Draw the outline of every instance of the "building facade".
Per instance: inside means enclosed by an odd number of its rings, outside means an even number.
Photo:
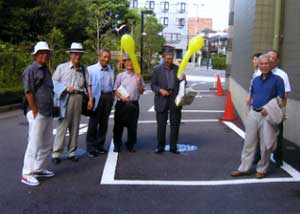
[[[232,51],[228,65],[227,75],[229,80],[229,88],[231,91],[234,104],[239,114],[244,121],[246,116],[247,108],[245,103],[245,99],[248,94],[249,86],[253,70],[251,60],[253,52],[263,52],[273,49],[279,50],[281,57],[281,66],[288,74],[292,89],[292,91],[288,96],[288,101],[287,108],[288,118],[284,123],[284,137],[288,140],[300,146],[300,126],[296,124],[300,119],[300,76],[299,72],[300,66],[300,39],[300,27],[298,22],[300,19],[300,1],[294,0],[285,1],[283,0],[255,0],[251,1],[235,0],[231,0],[231,4],[230,23],[233,27],[230,33],[229,47]]]
[[[146,0],[130,0],[130,8],[139,8],[143,9],[152,10],[155,14],[157,18],[161,23],[164,27],[162,34],[166,40],[166,45],[174,47],[176,50],[176,58],[181,59],[185,53],[187,48],[188,38],[188,27],[187,4],[188,0],[150,0],[152,1]]]
[[[189,39],[193,38],[195,36],[201,33],[203,30],[208,29],[212,30],[212,25],[213,23],[212,18],[203,18],[189,17],[188,20],[188,31]]]

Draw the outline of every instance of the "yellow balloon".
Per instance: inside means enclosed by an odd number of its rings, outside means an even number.
[[[202,36],[197,36],[193,38],[192,38],[189,43],[187,52],[186,53],[184,56],[182,61],[180,65],[177,73],[177,77],[179,78],[181,74],[185,71],[186,67],[187,64],[191,56],[197,51],[201,49],[204,45],[204,40]]]
[[[135,52],[135,42],[131,35],[127,34],[126,34],[121,37],[121,47],[129,56],[132,62],[134,69],[137,74],[140,74],[141,72],[141,70],[136,57]]]

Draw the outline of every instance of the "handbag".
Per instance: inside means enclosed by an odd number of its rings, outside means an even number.
[[[93,107],[91,110],[87,109],[87,107],[89,100],[89,96],[85,93],[83,93],[82,105],[82,109],[81,114],[88,117],[92,116],[94,114]],[[88,92],[87,87],[86,78],[84,69],[82,69],[84,78],[84,84],[86,92]],[[95,103],[95,98],[93,98],[93,103]]]
[[[83,95],[82,104],[82,109],[81,113],[82,115],[87,116],[89,117],[93,115],[94,113],[93,109],[89,110],[88,108],[87,110],[87,106],[89,101],[89,96],[84,93]],[[93,99],[93,103],[95,101],[94,97]]]

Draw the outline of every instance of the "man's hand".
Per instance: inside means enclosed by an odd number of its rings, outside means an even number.
[[[141,78],[141,74],[136,74],[136,77],[137,85],[141,85],[142,83]]]
[[[169,96],[170,94],[167,90],[163,89],[160,89],[159,91],[162,96]]]
[[[268,114],[268,112],[264,109],[262,109],[261,113],[263,116],[267,116]]]
[[[68,86],[66,90],[68,93],[72,93],[74,91],[74,87],[72,86]]]
[[[251,97],[249,96],[247,96],[246,100],[245,100],[247,105],[250,105],[252,101]]]
[[[186,81],[188,81],[186,79],[186,75],[183,73],[180,78],[181,80]]]
[[[122,96],[121,95],[120,100],[125,103],[129,101],[129,97],[126,97]]]
[[[25,95],[28,102],[28,104],[32,112],[34,118],[36,118],[36,117],[38,113],[38,109],[34,99],[34,97],[32,93],[26,93]]]
[[[34,119],[35,119],[38,113],[38,111],[35,107],[35,109],[32,109],[32,111]]]
[[[90,110],[93,108],[93,100],[94,99],[90,98],[87,106],[87,109]]]

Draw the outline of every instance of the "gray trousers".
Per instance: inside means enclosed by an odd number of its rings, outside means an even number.
[[[266,173],[270,160],[270,155],[276,146],[276,143],[274,143],[274,147],[270,149],[267,149],[266,145],[269,143],[268,140],[272,140],[277,137],[275,136],[277,132],[273,132],[269,127],[269,123],[265,121],[267,119],[259,113],[251,109],[248,114],[245,126],[245,139],[241,157],[241,163],[238,170],[242,172],[246,172],[250,170],[251,166],[252,166],[256,151],[258,145],[259,143],[260,149],[261,158],[256,167],[256,171],[262,173]]]
[[[56,130],[56,134],[54,142],[52,157],[55,158],[60,158],[62,155],[64,149],[65,141],[65,137],[67,133],[67,129],[69,132],[69,138],[67,146],[67,153],[68,157],[70,157],[75,156],[75,152],[77,148],[79,127],[81,114],[82,104],[82,95],[80,94],[71,94],[69,97],[67,104],[66,115],[65,113],[65,118],[59,119],[58,124],[58,126]]]

